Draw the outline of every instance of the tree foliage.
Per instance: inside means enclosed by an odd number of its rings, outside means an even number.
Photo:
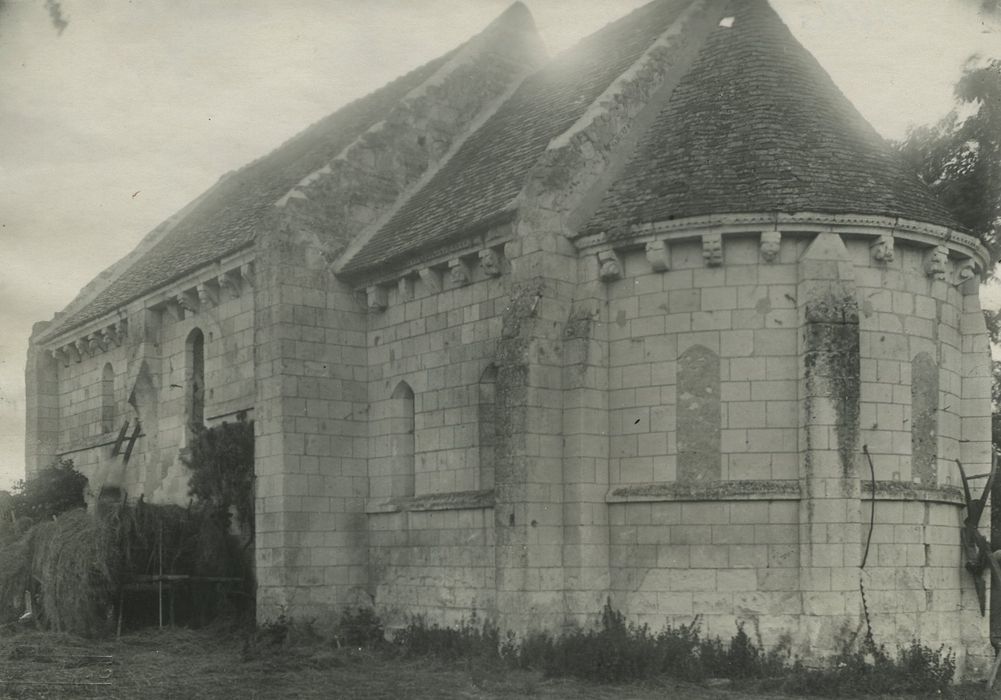
[[[235,508],[238,521],[243,525],[252,527],[254,511],[254,430],[252,421],[248,421],[241,415],[235,423],[223,423],[212,428],[198,427],[186,462],[192,472],[189,482],[189,493],[204,504],[217,510],[222,515]]]
[[[980,238],[995,255],[1001,238],[1001,59],[985,59],[973,55],[965,64],[963,73],[954,90],[958,106],[935,125],[912,128],[898,147],[903,156],[961,224]]]
[[[55,515],[77,508],[85,507],[84,492],[88,481],[86,477],[75,469],[73,459],[60,459],[53,464],[40,470],[36,476],[28,480],[19,480],[13,487],[11,497],[11,509],[16,519],[26,518],[33,522],[51,519]]]

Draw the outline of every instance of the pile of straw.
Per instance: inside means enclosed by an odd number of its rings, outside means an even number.
[[[117,506],[98,516],[82,510],[68,511],[51,520],[36,524],[17,539],[0,540],[0,623],[15,620],[23,611],[24,591],[32,591],[37,621],[46,628],[87,636],[101,636],[112,632],[115,606],[123,584],[138,575],[164,574],[211,575],[241,575],[243,570],[239,551],[225,531],[224,523],[204,509],[143,504]]]
[[[54,520],[41,523],[33,528],[31,575],[37,583],[40,618],[51,630],[98,636],[111,630],[113,604],[119,581],[120,569],[116,564],[119,558],[119,543],[102,521],[81,510],[73,510],[60,515]]]

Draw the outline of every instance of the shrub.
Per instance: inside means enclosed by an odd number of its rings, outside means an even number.
[[[830,697],[904,693],[948,695],[956,668],[954,654],[942,646],[935,650],[914,640],[909,645],[900,647],[896,658],[892,657],[883,645],[877,646],[866,641],[858,648],[847,642],[840,654],[832,660],[830,667],[822,669],[806,669],[798,665],[788,677],[776,685],[783,691]]]
[[[436,623],[429,624],[423,616],[414,617],[403,630],[396,635],[394,642],[405,656],[433,656],[443,660],[454,660],[468,658],[500,660],[500,633],[496,626],[488,621],[480,622],[475,610],[469,620],[463,619],[457,628],[443,627]]]
[[[502,639],[497,627],[489,621],[481,621],[475,613],[456,627],[444,627],[421,616],[414,617],[396,637],[393,648],[406,657],[432,657],[448,662],[467,661],[474,678],[501,671],[503,664],[524,669],[540,670],[550,677],[575,677],[594,682],[619,683],[664,678],[693,682],[720,677],[752,683],[745,687],[809,696],[844,697],[887,694],[949,695],[956,667],[954,655],[942,647],[934,649],[913,641],[892,657],[884,647],[851,638],[844,641],[842,650],[826,669],[811,669],[790,661],[790,644],[787,638],[770,652],[748,634],[745,625],[738,623],[735,635],[728,641],[700,636],[698,616],[689,625],[668,626],[655,635],[647,625],[630,623],[606,601],[599,626],[592,629],[575,629],[556,636],[547,632],[533,633],[520,640],[510,633]],[[271,659],[277,650],[286,654],[305,638],[317,640],[310,624],[296,622],[284,615],[261,625],[244,646],[244,659]],[[377,615],[368,607],[343,612],[334,633],[339,644],[357,647],[382,647],[383,626]]]
[[[27,519],[32,522],[50,520],[55,516],[74,509],[85,507],[84,493],[87,483],[87,478],[76,470],[72,459],[61,459],[40,470],[32,479],[16,481],[11,498],[11,509],[16,519]]]
[[[381,646],[384,642],[385,633],[381,621],[372,609],[362,607],[354,610],[348,609],[341,614],[335,629],[335,638],[338,644],[347,646],[373,648]]]
[[[530,634],[516,651],[516,663],[523,668],[541,669],[549,676],[571,676],[599,682],[620,682],[664,676],[687,681],[699,681],[709,677],[746,678],[762,678],[780,673],[784,666],[780,651],[766,653],[746,634],[743,625],[738,625],[737,633],[726,646],[717,638],[702,638],[699,631],[699,617],[687,625],[669,626],[654,635],[647,625],[628,624],[623,614],[613,608],[608,600],[602,613],[600,626],[596,629],[577,629],[556,637],[546,633]]]
[[[254,430],[252,421],[247,421],[243,414],[239,414],[236,423],[223,423],[212,428],[196,426],[194,439],[185,462],[192,471],[189,481],[189,493],[200,502],[227,516],[231,507],[235,510],[239,523],[253,533],[254,505]]]

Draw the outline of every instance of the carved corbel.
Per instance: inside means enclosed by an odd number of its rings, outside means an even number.
[[[927,276],[940,280],[945,280],[948,263],[948,248],[945,246],[937,246],[925,253],[924,265],[924,269]]]
[[[979,293],[979,288],[977,282],[977,272],[975,264],[972,260],[968,259],[958,263],[956,274],[956,281],[955,286],[959,287],[969,283],[967,292],[965,287],[966,293]]]
[[[240,282],[235,272],[229,271],[221,274],[217,277],[217,281],[220,291],[224,291],[229,294],[232,298],[239,298],[241,291]]]
[[[240,266],[240,275],[245,284],[247,284],[249,288],[254,288],[255,284],[255,269],[253,263],[245,263]]]
[[[763,231],[760,235],[760,242],[759,246],[761,259],[767,263],[773,263],[778,259],[781,247],[781,232],[776,230],[771,231]]]
[[[175,295],[175,302],[186,312],[197,313],[200,307],[197,295],[189,291],[181,292]]]
[[[176,298],[169,298],[164,303],[164,310],[168,319],[174,322],[181,321],[184,317],[184,312],[183,308],[179,303]]]
[[[88,351],[91,356],[94,356],[107,350],[107,347],[104,342],[103,335],[98,331],[87,336],[86,339],[88,347]]]
[[[499,277],[502,273],[500,255],[494,250],[489,248],[479,251],[478,255],[480,267],[487,276],[494,277]]]
[[[413,300],[414,296],[414,279],[410,276],[403,276],[398,280],[397,285],[398,295],[401,302],[405,302]]]
[[[442,285],[441,275],[439,271],[429,267],[419,270],[419,275],[425,286],[427,286],[431,293],[437,293],[441,291]]]
[[[706,266],[710,267],[714,267],[723,265],[723,257],[722,238],[720,234],[705,234],[702,236],[703,254],[703,258]]]
[[[386,287],[374,285],[367,288],[366,293],[366,304],[367,308],[370,313],[380,313],[386,310],[388,303],[388,296]]]
[[[597,256],[599,268],[599,279],[604,282],[611,282],[622,278],[622,267],[621,262],[614,250],[600,251]]]
[[[218,290],[205,283],[197,285],[196,290],[198,301],[201,306],[206,308],[216,306],[219,301]]]
[[[128,337],[128,319],[122,318],[113,325],[117,335],[116,340],[116,344],[119,345]]]
[[[63,367],[68,367],[70,363],[70,357],[64,348],[55,348],[49,351],[51,355],[56,362],[62,364]]]
[[[62,347],[61,351],[66,359],[67,367],[70,361],[79,363],[83,360],[80,352],[75,343],[70,343]]]
[[[115,325],[111,325],[101,330],[104,342],[107,348],[116,347],[120,346],[122,341],[118,333]]]
[[[894,249],[894,239],[892,234],[881,234],[871,243],[870,248],[873,260],[878,263],[887,264],[893,261],[895,256]]]
[[[88,344],[85,339],[79,339],[73,343],[72,347],[74,347],[76,351],[76,362],[81,362],[84,357],[89,355],[89,349]]]
[[[654,272],[666,272],[669,268],[669,257],[668,259],[669,250],[667,244],[664,240],[651,240],[646,245],[646,258]]]
[[[469,284],[471,280],[471,272],[469,267],[462,258],[454,258],[449,261],[449,273],[452,284],[458,286],[463,286]]]

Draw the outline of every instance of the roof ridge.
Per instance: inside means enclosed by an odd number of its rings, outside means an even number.
[[[441,247],[508,212],[525,185],[525,178],[553,138],[568,129],[611,83],[638,60],[651,43],[695,0],[653,0],[597,30],[556,56],[522,82],[518,89],[476,133],[472,134],[451,160],[401,208],[339,271],[345,276],[358,276],[421,250]]]
[[[254,218],[262,203],[252,196],[255,189],[268,189],[267,179],[287,177],[290,166],[315,157],[347,130],[353,132],[359,118],[369,126],[385,113],[377,104],[388,99],[395,103],[394,93],[432,72],[462,47],[465,43],[411,70],[363,96],[350,101],[304,128],[267,153],[224,175],[211,186],[163,223],[177,219],[172,228],[140,252],[144,240],[164,223],[151,230],[134,248],[111,267],[131,259],[117,276],[74,311],[71,303],[55,314],[36,341],[43,342],[114,311],[142,296],[150,290],[166,285],[188,273],[252,243],[255,235]],[[179,237],[195,235],[195,245],[205,253],[188,254],[178,250]],[[153,264],[152,258],[158,255],[173,260],[166,268]],[[225,207],[220,199],[230,202]],[[221,231],[222,224],[230,227]]]

